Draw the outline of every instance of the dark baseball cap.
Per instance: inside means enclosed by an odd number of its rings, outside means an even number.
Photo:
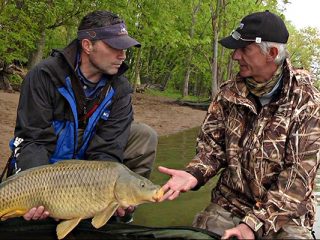
[[[238,28],[231,33],[231,35],[220,40],[219,41],[220,44],[227,48],[232,49],[242,48],[254,42],[259,43],[263,41],[282,43],[287,43],[289,35],[288,31],[283,20],[278,16],[267,10],[266,11],[253,13],[243,18]]]
[[[79,40],[85,39],[94,40],[101,40],[105,42],[107,44],[116,49],[127,49],[133,46],[138,47],[142,46],[141,45],[138,41],[128,35],[128,32],[125,23],[118,23],[116,24],[98,28],[79,30],[77,34]]]

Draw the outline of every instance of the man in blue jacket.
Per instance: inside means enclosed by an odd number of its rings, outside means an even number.
[[[135,172],[145,177],[149,177],[155,157],[157,138],[155,131],[146,125],[133,122],[133,112],[131,98],[132,90],[128,81],[123,75],[128,67],[124,62],[126,58],[126,49],[133,46],[140,47],[140,43],[129,36],[124,21],[114,14],[107,11],[96,11],[89,14],[82,19],[78,29],[77,38],[61,51],[54,50],[50,57],[46,59],[30,70],[23,83],[17,113],[17,118],[15,130],[15,137],[11,143],[13,151],[12,161],[9,171],[13,173],[37,166],[56,162],[63,159],[82,159],[116,161],[126,165]],[[27,220],[34,220],[46,218],[49,214],[42,206],[36,206],[23,216]],[[126,209],[118,209],[117,216],[124,216],[126,212],[131,212],[132,208]]]

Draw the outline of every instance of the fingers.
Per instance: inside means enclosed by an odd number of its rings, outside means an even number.
[[[166,183],[166,184],[162,186],[162,190],[164,191],[165,194],[170,188],[170,187],[169,183]]]
[[[125,210],[127,214],[128,213],[133,213],[135,211],[136,207],[134,206],[130,206]]]
[[[166,192],[165,193],[160,200],[160,202],[162,202],[166,200],[173,194],[173,190],[171,189]]]
[[[241,233],[242,232],[239,232],[237,228],[234,228],[226,230],[225,231],[222,237],[221,238],[222,240],[227,239],[231,239],[229,238],[234,237],[236,239],[244,239]]]
[[[123,217],[125,214],[125,209],[124,209],[121,207],[119,207],[114,214],[114,216],[116,216]]]
[[[159,172],[169,175],[173,176],[171,175],[173,175],[175,170],[174,169],[170,169],[165,167],[159,166],[158,168]]]
[[[39,220],[42,215],[43,213],[44,215],[44,208],[45,207],[42,206],[38,207],[34,213],[33,217],[32,215],[32,220]]]
[[[167,182],[166,184],[162,186],[162,190],[164,191],[164,194],[160,200],[160,202],[161,202],[167,199],[171,198],[172,195],[175,191],[170,184],[170,182]],[[172,200],[174,199],[169,199]]]
[[[40,216],[39,220],[43,220],[47,218],[49,216],[49,212],[48,211],[44,211],[42,215]]]
[[[31,220],[37,209],[38,208],[33,207],[35,208],[30,209],[29,212],[26,213],[23,217],[24,219],[28,221]]]
[[[169,200],[173,200],[178,197],[181,192],[186,192],[188,191],[197,185],[198,181],[194,176],[189,173],[185,171],[181,170],[170,169],[165,167],[159,166],[158,169],[161,173],[164,173],[171,176],[171,177],[167,183],[162,186],[162,190],[164,191],[164,194],[160,201],[161,202],[167,199]]]
[[[173,200],[179,196],[180,192],[181,191],[173,191],[172,195],[167,199],[172,200]]]
[[[24,219],[28,221],[31,220],[41,220],[45,219],[49,216],[49,212],[45,210],[43,206],[39,206],[41,207],[35,207],[29,210],[23,217]]]
[[[114,216],[122,217],[125,216],[126,213],[133,213],[135,211],[136,207],[134,206],[130,206],[128,207],[125,209],[126,208],[119,207],[114,214]]]
[[[181,192],[177,190],[177,191],[171,189],[169,190],[168,190],[160,200],[160,202],[164,202],[163,201],[168,199],[169,200],[173,200],[179,196],[180,193]]]

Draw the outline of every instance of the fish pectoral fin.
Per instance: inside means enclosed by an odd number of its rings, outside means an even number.
[[[28,209],[13,209],[15,210],[11,210],[7,212],[1,216],[1,220],[4,221],[8,219],[9,218],[19,217],[24,215],[24,214],[28,212]]]
[[[107,208],[100,212],[97,215],[96,214],[92,220],[92,224],[95,228],[99,228],[106,224],[106,223],[112,216],[119,206],[120,205],[116,202],[111,202],[108,206]]]
[[[81,218],[73,218],[75,219],[65,220],[63,221],[57,225],[57,229],[56,230],[58,238],[58,239],[62,239],[69,233],[78,225],[81,220]]]

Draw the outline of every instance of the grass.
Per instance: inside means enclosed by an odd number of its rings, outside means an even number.
[[[151,95],[154,96],[160,96],[165,97],[176,100],[184,100],[188,101],[197,102],[205,101],[209,99],[208,97],[201,97],[189,95],[183,98],[181,92],[178,91],[173,89],[166,89],[165,91],[161,91],[152,89],[148,89],[147,88],[146,93]]]

